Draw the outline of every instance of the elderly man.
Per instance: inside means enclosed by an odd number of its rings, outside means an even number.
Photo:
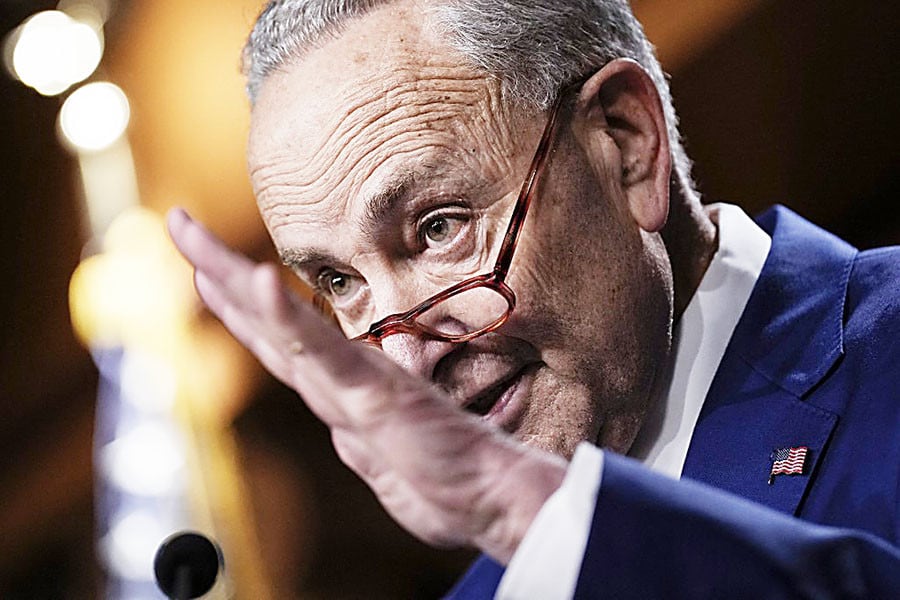
[[[245,54],[253,110],[248,162],[261,213],[283,261],[333,309],[342,332],[282,288],[276,269],[234,254],[179,210],[169,217],[172,237],[196,269],[196,286],[205,302],[274,375],[293,388],[330,428],[338,455],[364,479],[399,523],[430,544],[476,546],[486,554],[452,592],[459,597],[861,596],[887,596],[900,590],[900,401],[900,301],[900,250],[860,253],[784,209],[771,210],[756,224],[734,206],[702,206],[692,184],[665,78],[626,2],[494,2],[275,0],[260,14]]]

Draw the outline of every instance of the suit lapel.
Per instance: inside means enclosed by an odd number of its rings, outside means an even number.
[[[817,467],[827,448],[827,444],[837,420],[837,416],[798,399],[767,380],[738,359],[721,365],[710,391],[693,436],[683,472],[684,476],[702,481],[789,514],[795,514]],[[768,482],[772,464],[771,453],[777,449],[801,446],[809,448],[802,475],[793,476],[777,476],[770,486]],[[735,389],[733,381],[741,381],[741,388]]]
[[[762,272],[733,335],[706,398],[694,432],[682,475],[703,481],[789,514],[796,514],[827,449],[838,416],[805,400],[843,355],[843,306],[856,249],[778,206],[762,216],[758,223],[772,235],[773,244]],[[809,450],[802,475],[778,475],[771,486],[768,482],[774,449],[808,446]]]
[[[457,600],[493,598],[500,581],[505,571],[504,567],[483,553],[469,568],[448,593],[444,596],[444,600]]]

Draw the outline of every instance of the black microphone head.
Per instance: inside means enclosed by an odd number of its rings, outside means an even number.
[[[179,532],[166,539],[158,548],[154,561],[154,569],[157,585],[169,598],[197,598],[208,592],[215,583],[219,570],[224,563],[220,550],[211,540],[196,532]]]

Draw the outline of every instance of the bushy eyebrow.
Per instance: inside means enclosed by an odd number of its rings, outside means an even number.
[[[403,203],[407,201],[414,184],[414,175],[412,171],[405,171],[386,183],[386,184],[366,198],[364,202],[364,209],[360,224],[360,228],[365,234],[370,235],[389,217],[396,212]]]
[[[327,253],[315,250],[288,248],[279,251],[279,256],[282,263],[288,267],[295,271],[303,271],[308,270],[309,266],[313,264],[319,264],[330,263],[334,261],[334,257]]]
[[[379,227],[396,212],[408,199],[414,185],[415,177],[413,171],[406,171],[393,178],[365,199],[363,212],[358,225],[364,234],[371,238]],[[331,253],[318,249],[289,248],[278,251],[281,263],[295,271],[308,271],[311,265],[333,264],[341,264],[339,260]]]

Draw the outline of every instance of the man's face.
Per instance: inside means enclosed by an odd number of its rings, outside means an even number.
[[[547,115],[517,108],[502,99],[498,84],[472,68],[423,25],[424,18],[412,2],[397,2],[351,23],[341,35],[266,78],[254,109],[249,154],[250,171],[261,213],[278,250],[297,274],[328,298],[348,335],[362,333],[375,319],[406,310],[463,278],[490,271]],[[569,456],[584,438],[625,452],[637,430],[669,342],[671,300],[665,270],[646,251],[647,238],[622,210],[623,198],[615,177],[591,167],[572,131],[570,112],[564,110],[545,176],[526,219],[507,282],[517,295],[517,306],[508,322],[495,332],[460,345],[400,333],[384,339],[383,350],[404,367],[436,383],[458,404],[531,444]]]

